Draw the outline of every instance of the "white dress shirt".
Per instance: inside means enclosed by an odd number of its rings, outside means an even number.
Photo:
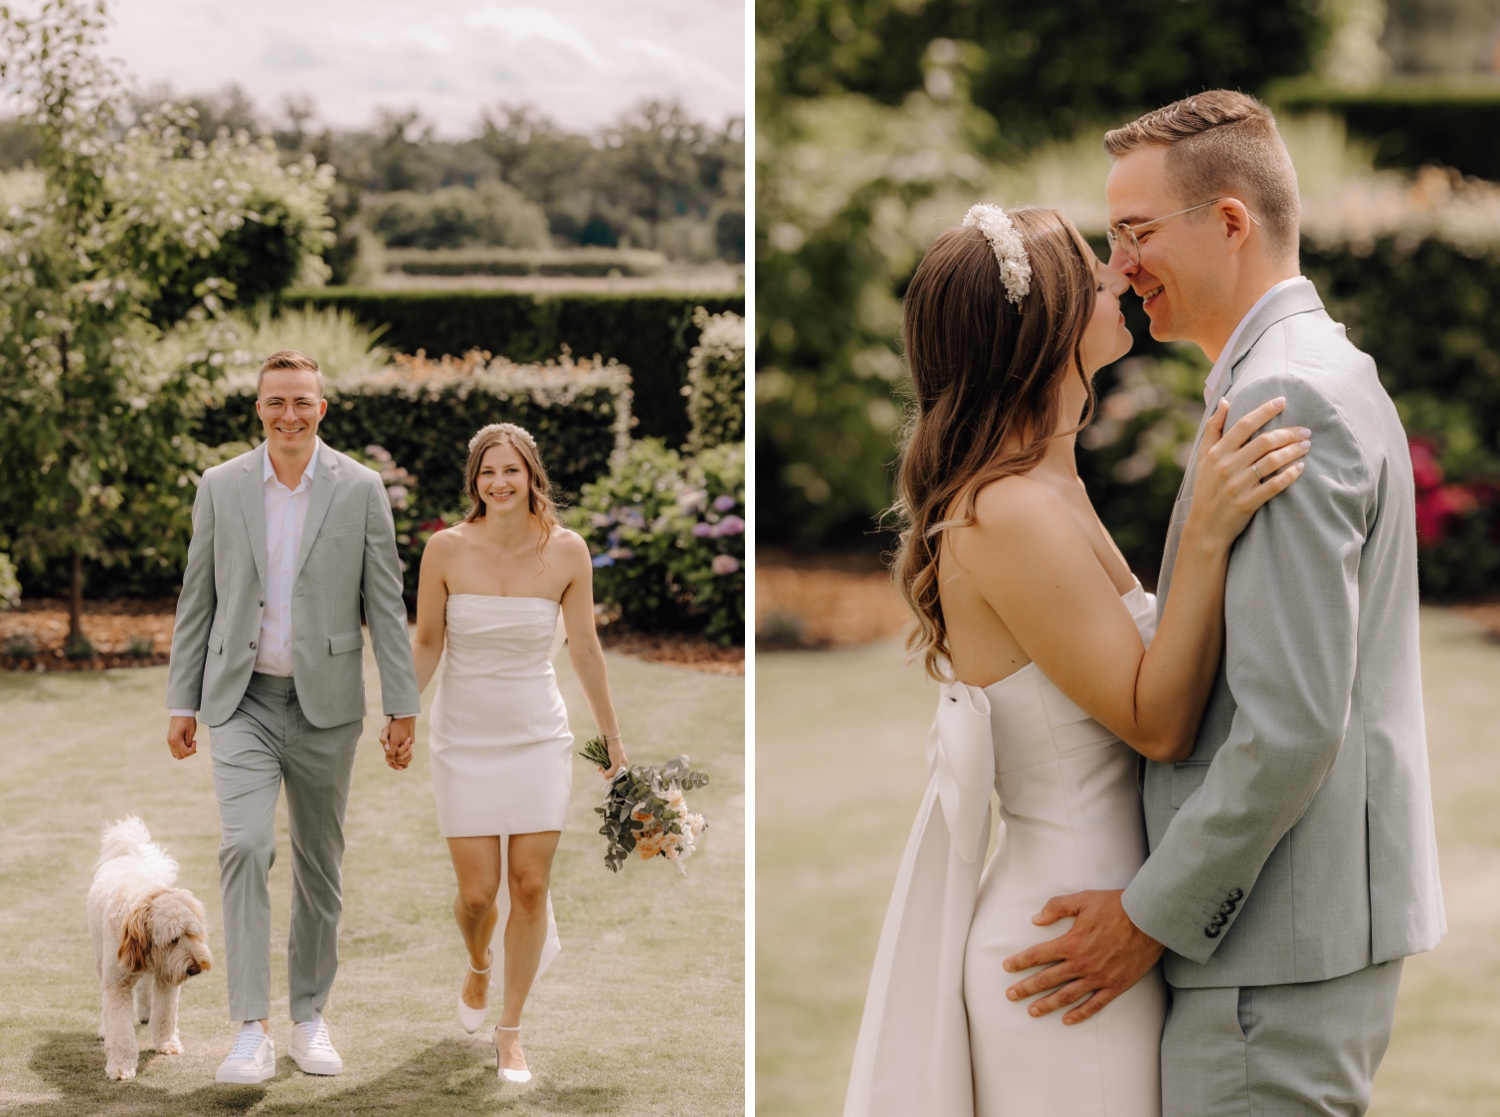
[[[1218,393],[1219,386],[1228,371],[1228,364],[1233,354],[1235,346],[1245,326],[1260,308],[1277,293],[1296,284],[1310,284],[1311,280],[1299,275],[1279,282],[1266,291],[1242,318],[1231,335],[1212,368],[1205,385],[1204,394],[1206,404],[1212,405]]]
[[[264,457],[263,490],[267,566],[264,589],[265,601],[254,671],[266,675],[289,677],[293,675],[293,640],[291,606],[295,569],[310,501],[310,494],[322,441],[315,439],[313,452],[295,489],[290,489],[277,478],[269,451]]]

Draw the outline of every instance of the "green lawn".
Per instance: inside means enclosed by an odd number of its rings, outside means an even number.
[[[665,860],[629,863],[618,877],[604,869],[596,816],[598,774],[576,760],[573,798],[554,873],[553,896],[564,951],[532,993],[525,1015],[527,1057],[537,1077],[526,1087],[497,1084],[487,1030],[467,1037],[453,1009],[466,958],[451,913],[453,873],[436,821],[421,720],[416,761],[404,774],[385,768],[376,739],[380,719],[368,718],[349,809],[340,972],[326,1016],[346,1069],[337,1079],[302,1076],[290,1059],[284,957],[291,865],[283,807],[277,864],[273,869],[272,1034],[278,1049],[278,1076],[261,1087],[216,1087],[212,1074],[232,1042],[223,966],[189,981],[182,992],[181,1032],[187,1051],[177,1058],[143,1052],[138,1079],[108,1082],[97,1027],[99,999],[84,904],[104,822],[136,812],[182,865],[179,883],[194,890],[209,911],[215,955],[222,963],[217,864],[218,827],[208,754],[174,763],[165,748],[164,668],[0,678],[0,734],[5,775],[0,784],[0,1117],[352,1114],[735,1114],[744,1109],[744,679],[712,676],[610,655],[612,690],[634,760],[659,763],[683,751],[713,779],[689,799],[711,822],[684,879]],[[559,677],[580,741],[593,731],[580,691],[562,655]],[[372,693],[379,683],[367,656]]]
[[[757,658],[757,1085],[758,1112],[769,1117],[829,1117],[840,1112],[868,976],[897,864],[926,782],[924,743],[937,692],[916,667],[903,671],[894,644],[839,651],[767,654]],[[1500,1026],[1490,994],[1500,986],[1500,815],[1493,803],[1500,781],[1500,647],[1455,613],[1427,609],[1423,615],[1424,688],[1449,935],[1436,951],[1407,960],[1392,1044],[1376,1081],[1371,1117],[1431,1117],[1495,1112],[1500,1090]]]

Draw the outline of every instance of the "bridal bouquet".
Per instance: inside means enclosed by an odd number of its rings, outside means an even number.
[[[604,804],[594,810],[605,820],[599,832],[606,837],[605,865],[616,873],[630,854],[637,853],[643,860],[658,856],[667,858],[685,875],[684,861],[695,851],[697,838],[708,825],[703,815],[690,812],[683,793],[707,785],[708,775],[688,768],[687,756],[679,756],[661,767],[631,764],[615,775],[607,788]],[[605,742],[597,736],[586,741],[579,755],[606,771],[612,765]]]

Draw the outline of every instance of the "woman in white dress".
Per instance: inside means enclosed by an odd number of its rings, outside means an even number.
[[[466,1031],[475,1032],[484,1021],[490,984],[502,988],[501,1014],[494,1034],[499,1078],[519,1083],[531,1078],[520,1043],[520,1013],[533,982],[559,949],[549,896],[550,873],[569,799],[573,739],[552,666],[560,614],[571,660],[596,724],[608,743],[612,776],[626,761],[594,624],[591,556],[583,538],[559,525],[545,471],[530,433],[512,424],[493,424],[480,430],[471,442],[465,481],[472,508],[464,521],[430,538],[421,561],[414,654],[419,688],[425,689],[443,659],[443,669],[429,721],[432,775],[440,828],[447,839],[459,887],[453,910],[470,959],[456,1007]]]
[[[1006,995],[1024,975],[1005,972],[1002,960],[1067,929],[1069,918],[1043,927],[1033,920],[1050,897],[1088,889],[1124,888],[1148,854],[1137,785],[1138,754],[1160,760],[1184,759],[1218,667],[1228,549],[1258,507],[1297,480],[1308,444],[1300,427],[1251,436],[1284,406],[1275,400],[1225,431],[1222,406],[1205,427],[1170,603],[1161,619],[1097,516],[1076,471],[1074,437],[1093,415],[1093,373],[1131,348],[1118,303],[1127,279],[1097,260],[1070,222],[1056,211],[975,206],[961,227],[942,234],[927,252],[906,293],[904,331],[916,405],[900,462],[897,508],[904,525],[894,573],[917,622],[907,647],[943,685],[928,745],[930,783],[902,862],[877,953],[845,1107],[846,1117],[922,1114],[937,1117],[1022,1117],[1068,1113],[1160,1117],[1159,1045],[1167,997],[1158,969],[1111,1002],[1098,994],[1054,1015]],[[996,851],[985,866],[992,790],[999,794],[1001,827]]]

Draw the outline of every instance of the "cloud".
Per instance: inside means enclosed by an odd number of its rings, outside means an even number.
[[[117,0],[108,48],[143,85],[166,81],[180,92],[207,92],[237,82],[269,113],[290,93],[312,96],[320,118],[341,128],[368,125],[379,107],[416,108],[447,136],[470,135],[483,107],[527,101],[569,128],[597,128],[644,98],[679,99],[694,115],[716,122],[745,113],[744,6],[738,0],[554,0],[546,6],[502,0],[270,0],[241,5],[214,0]]]

